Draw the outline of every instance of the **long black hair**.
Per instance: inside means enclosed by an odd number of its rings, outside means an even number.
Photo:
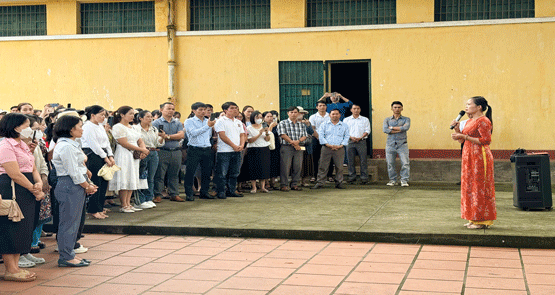
[[[25,123],[25,121],[29,120],[27,116],[19,113],[7,113],[0,121],[0,137],[11,138],[19,138],[20,136],[19,132],[15,131],[15,128],[20,126]]]
[[[481,107],[482,112],[485,112],[485,116],[489,119],[493,127],[492,113],[492,109],[485,98],[481,96],[475,96],[471,98],[475,104],[476,105]]]
[[[129,111],[133,109],[132,107],[128,106],[122,106],[113,114],[114,118],[114,125],[119,123],[121,120],[122,115],[126,115]]]
[[[87,120],[89,120],[91,119],[91,115],[95,115],[105,111],[105,109],[101,106],[97,105],[93,105],[85,108],[85,114],[87,118]]]

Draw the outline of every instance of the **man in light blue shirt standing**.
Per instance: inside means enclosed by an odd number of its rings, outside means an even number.
[[[394,101],[391,105],[391,109],[393,112],[393,116],[385,118],[383,125],[383,132],[388,134],[386,145],[386,157],[389,180],[387,184],[389,186],[395,186],[397,179],[397,173],[395,167],[396,157],[398,154],[401,162],[401,169],[400,173],[401,181],[401,186],[407,187],[409,186],[408,182],[410,174],[409,152],[406,133],[410,128],[410,118],[400,115],[403,110],[403,104],[399,101]]]
[[[319,167],[317,178],[317,182],[313,189],[318,189],[323,187],[325,182],[327,173],[329,168],[330,161],[333,160],[336,168],[335,187],[339,189],[343,189],[346,188],[342,185],[343,179],[343,163],[345,156],[345,146],[347,146],[349,139],[349,128],[345,123],[340,121],[341,115],[340,111],[336,109],[330,112],[330,120],[322,123],[318,131],[320,144],[322,145]]]
[[[215,120],[210,120],[205,117],[206,105],[200,102],[196,102],[190,107],[195,116],[187,119],[184,123],[184,128],[188,138],[187,161],[184,185],[186,197],[186,201],[194,201],[193,188],[194,177],[198,166],[201,165],[201,181],[200,198],[205,199],[213,199],[214,197],[208,194],[213,161],[212,159],[211,146],[212,128],[215,124]]]

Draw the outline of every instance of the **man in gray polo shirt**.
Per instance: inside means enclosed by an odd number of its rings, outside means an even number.
[[[153,202],[160,203],[162,199],[160,194],[164,188],[164,180],[167,175],[168,181],[167,186],[170,200],[180,202],[185,201],[179,195],[178,187],[179,183],[179,171],[182,160],[182,153],[179,145],[179,141],[184,138],[183,126],[181,122],[173,117],[175,110],[174,104],[170,102],[164,102],[160,107],[161,117],[151,124],[158,129],[162,129],[165,133],[165,145],[160,147],[159,156],[159,163],[154,182],[154,193],[155,197]]]

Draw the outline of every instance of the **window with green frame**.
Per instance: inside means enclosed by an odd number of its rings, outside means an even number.
[[[517,18],[531,18],[535,17],[535,0],[435,0],[435,21],[451,21],[474,20],[498,19]]]
[[[24,6],[0,6],[0,37],[13,36],[25,36],[46,35],[46,5],[26,5]]]
[[[190,17],[191,15],[190,27],[190,31],[221,30],[256,29],[261,29],[270,28],[270,0],[190,0]]]
[[[378,24],[392,24],[396,23],[396,0],[307,0],[307,27],[334,26],[363,25]]]
[[[99,3],[81,3],[81,34],[113,33],[155,32],[154,1],[142,1],[140,2],[121,2]]]

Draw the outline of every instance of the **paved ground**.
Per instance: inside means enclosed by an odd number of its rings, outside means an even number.
[[[391,188],[382,183],[368,186],[348,186],[349,189],[339,190],[328,184],[326,189],[314,190],[307,189],[297,192],[246,193],[244,198],[229,198],[225,200],[201,200],[179,203],[165,200],[157,208],[131,214],[112,212],[107,220],[87,220],[87,231],[96,233],[217,236],[269,238],[285,238],[386,242],[398,242],[476,246],[501,246],[517,248],[527,247],[536,248],[555,248],[555,211],[523,211],[513,206],[511,186],[497,185],[497,203],[498,217],[493,228],[486,230],[469,230],[462,226],[465,222],[460,217],[460,192],[455,184],[427,185],[415,183],[406,189],[398,186]]]
[[[39,277],[32,283],[17,283],[0,281],[0,294],[148,294],[152,295],[173,294],[293,294],[393,294],[406,295],[425,294],[429,295],[446,294],[482,295],[555,294],[555,250],[397,244],[365,242],[311,241],[299,240],[161,236],[145,236],[90,234],[80,241],[91,250],[80,257],[92,259],[92,265],[81,269],[56,267],[57,253],[53,252],[55,244],[54,238],[42,238],[48,247],[37,255],[46,259],[47,263],[33,269]]]

